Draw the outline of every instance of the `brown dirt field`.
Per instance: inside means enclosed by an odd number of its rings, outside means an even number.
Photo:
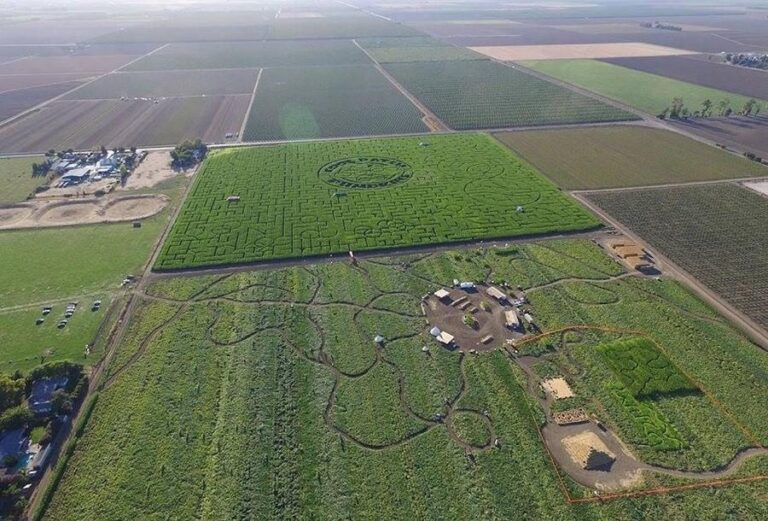
[[[77,73],[67,73],[61,74],[56,73],[52,74],[22,74],[0,75],[0,94],[14,90],[27,89],[35,87],[47,86],[80,80],[89,77],[87,74]]]
[[[164,181],[180,175],[170,167],[170,156],[168,152],[163,152],[158,151],[148,153],[147,157],[145,158],[128,178],[124,186],[117,190],[132,190],[152,187]]]
[[[66,92],[82,84],[81,80],[72,82],[52,85],[41,86],[0,93],[0,122],[1,122],[50,99]]]
[[[507,61],[533,60],[572,59],[650,56],[664,56],[688,54],[692,52],[679,49],[662,47],[640,43],[613,43],[611,44],[580,44],[558,45],[535,45],[471,47],[472,50],[498,60]]]
[[[686,122],[669,122],[674,126],[720,144],[726,145],[738,151],[753,153],[768,160],[768,116],[761,116],[748,118],[742,117],[716,118],[693,120]]]
[[[768,72],[729,65],[717,62],[717,58],[713,57],[709,60],[700,56],[667,56],[661,57],[617,58],[600,60],[613,64],[637,70],[709,87],[752,97],[768,100]]]
[[[109,72],[133,60],[136,56],[124,55],[114,56],[65,56],[43,57],[31,57],[0,65],[0,75],[15,74],[43,74],[66,73],[76,73],[95,74]]]
[[[112,196],[104,198],[61,199],[55,200],[37,200],[0,208],[0,229],[13,229],[67,226],[85,224],[119,222],[145,219],[160,212],[168,203],[168,198],[163,195],[135,195],[133,196]]]
[[[239,131],[250,100],[250,95],[232,96],[173,98],[158,102],[109,100],[99,101],[56,101],[19,120],[0,128],[0,153],[42,152],[52,149],[87,149],[104,145],[108,147],[121,146],[153,146],[172,145],[184,140],[199,138],[207,142],[223,142],[226,133]]]

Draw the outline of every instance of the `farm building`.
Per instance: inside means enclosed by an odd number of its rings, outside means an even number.
[[[434,296],[439,300],[442,301],[446,301],[450,299],[450,293],[446,290],[442,288],[434,292]]]
[[[440,343],[447,346],[452,344],[454,340],[454,336],[442,331],[438,327],[434,327],[430,330],[430,334]]]
[[[4,460],[5,458],[18,456],[27,450],[28,443],[28,439],[25,435],[25,429],[22,428],[6,431],[0,436],[0,461]]]
[[[71,184],[79,184],[83,182],[89,178],[93,167],[87,166],[85,167],[81,167],[70,170],[63,174],[61,178],[61,182]]]
[[[505,302],[507,299],[507,295],[494,286],[489,286],[486,291],[488,295],[500,302]]]
[[[505,323],[507,327],[515,329],[520,327],[520,320],[515,310],[506,310],[505,313]]]
[[[616,459],[615,454],[611,452],[605,444],[595,433],[587,431],[576,435],[567,437],[563,439],[563,443],[570,457],[585,470],[609,470]]]

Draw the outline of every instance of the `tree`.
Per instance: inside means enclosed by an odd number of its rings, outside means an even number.
[[[711,110],[713,105],[712,101],[709,99],[705,99],[703,103],[702,102],[701,116],[703,117],[707,117],[711,114]]]
[[[120,181],[122,186],[126,186],[125,185],[129,176],[129,171],[126,165],[121,165],[120,168]]]
[[[202,160],[207,153],[207,146],[198,139],[193,142],[186,141],[176,146],[171,153],[174,167],[185,168],[190,166]]]
[[[674,119],[678,119],[681,115],[682,111],[684,107],[684,102],[682,97],[675,97],[672,102],[672,105],[670,111],[670,117]]]
[[[657,115],[657,118],[660,119],[665,120],[668,116],[670,111],[669,107],[666,107],[662,112]]]
[[[101,145],[100,150],[101,155],[106,156],[107,154],[107,150],[105,146],[103,145]]]
[[[725,116],[726,112],[729,108],[730,104],[730,100],[726,99],[724,99],[719,102],[718,107],[719,115],[721,116]]]
[[[757,104],[756,100],[754,99],[749,99],[742,108],[741,115],[746,116],[750,116],[755,108]]]

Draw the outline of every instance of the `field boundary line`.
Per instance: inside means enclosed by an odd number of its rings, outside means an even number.
[[[245,132],[256,96],[258,86],[260,82],[263,73],[265,68],[260,68],[252,91],[248,107],[239,131],[238,138],[238,142],[241,143],[243,142],[243,136]]]
[[[424,124],[429,128],[430,132],[438,131],[447,132],[455,132],[431,110],[402,85],[365,49],[358,43],[357,39],[353,39],[352,41],[356,47],[362,51],[373,63],[374,67],[403,95],[428,119],[436,124],[436,129],[425,123]]]
[[[166,43],[136,58],[121,66],[93,78],[91,80],[81,84],[70,90],[23,111],[0,122],[0,128],[1,128],[38,110],[54,102],[59,100],[72,93],[91,84],[108,75],[117,72],[126,67],[163,49],[169,45]]]
[[[615,228],[647,250],[654,252],[655,257],[662,261],[662,272],[667,272],[675,279],[683,283],[710,306],[723,316],[734,326],[743,332],[746,336],[763,350],[768,351],[768,331],[734,307],[723,298],[674,262],[652,245],[590,200],[581,193],[570,192],[573,197],[607,223]]]
[[[592,193],[617,192],[651,190],[674,187],[681,187],[707,185],[728,184],[736,184],[753,181],[756,182],[764,182],[768,181],[768,170],[765,176],[754,176],[750,177],[734,178],[711,180],[693,181],[674,183],[668,183],[640,186],[607,188],[585,189],[578,189],[569,191],[572,195],[583,194],[588,195]]]
[[[761,475],[721,479],[713,479],[701,478],[700,482],[668,486],[663,486],[649,489],[603,494],[598,493],[592,497],[573,497],[568,489],[559,467],[544,439],[542,431],[531,404],[528,400],[528,409],[540,439],[548,456],[568,504],[603,502],[619,499],[657,495],[665,495],[702,488],[712,488],[768,480],[768,475]],[[607,326],[573,325],[535,335],[518,342],[514,347],[522,346],[550,336],[577,330],[583,331],[588,330],[624,334],[638,335],[649,340],[663,353],[669,358],[667,352],[652,338],[646,333],[631,329],[615,328]],[[709,400],[724,413],[745,434],[753,434],[738,421],[732,415],[706,388],[700,385],[699,381],[693,378],[685,371],[676,365],[677,369],[697,385]],[[645,472],[658,473],[663,473],[662,469],[656,469],[651,465]],[[513,359],[514,355],[507,348],[503,347],[508,359]],[[765,450],[765,446],[755,439],[756,449]],[[696,479],[688,476],[682,479]]]

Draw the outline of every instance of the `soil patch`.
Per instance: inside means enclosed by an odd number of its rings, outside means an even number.
[[[124,186],[117,190],[133,190],[153,187],[167,180],[175,177],[179,175],[171,166],[169,153],[157,151],[148,153],[147,155],[128,178]]]

